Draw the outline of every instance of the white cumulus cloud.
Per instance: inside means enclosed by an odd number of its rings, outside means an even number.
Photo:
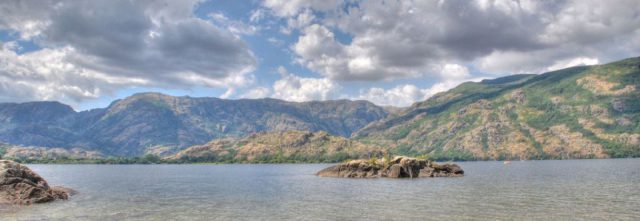
[[[48,1],[9,1],[0,2],[0,29],[6,30],[26,40],[32,40],[42,48],[22,55],[14,53],[10,47],[3,47],[1,62],[8,64],[0,68],[0,79],[4,96],[1,101],[18,101],[52,99],[59,99],[64,102],[78,102],[132,86],[140,86],[176,89],[188,89],[195,86],[230,88],[246,85],[253,81],[252,73],[257,63],[255,56],[238,34],[251,32],[251,27],[228,19],[220,14],[212,14],[212,22],[195,16],[192,11],[199,1],[135,1],[121,0],[99,1],[68,1],[64,0]]]
[[[501,74],[526,73],[541,73],[561,61],[584,57],[604,62],[635,56],[639,53],[640,31],[640,0],[619,0],[605,1],[589,0],[537,1],[527,0],[423,1],[394,1],[373,0],[361,1],[333,2],[317,6],[312,2],[293,1],[289,4],[278,1],[269,1],[263,5],[273,11],[275,15],[294,20],[310,10],[323,16],[317,22],[297,26],[301,34],[292,45],[298,63],[330,79],[344,81],[377,81],[403,78],[438,77],[437,68],[448,63],[462,63],[474,66],[480,71]]]
[[[277,80],[273,85],[273,92],[272,97],[275,98],[299,102],[305,101],[333,99],[337,94],[341,88],[337,84],[330,80],[325,78],[310,78],[297,76],[290,73],[283,67],[279,67],[279,72],[281,75],[281,79]]]
[[[254,99],[265,98],[270,96],[271,92],[271,91],[269,88],[265,87],[257,87],[253,88],[248,91],[240,96],[241,98]]]
[[[382,88],[376,87],[361,91],[357,98],[360,99],[368,100],[378,105],[404,107],[409,106],[416,102],[421,102],[438,93],[446,91],[455,87],[464,82],[470,81],[477,82],[484,78],[471,78],[469,71],[466,67],[456,64],[446,64],[436,71],[443,79],[439,82],[434,84],[427,88],[420,88],[412,84],[399,85],[386,90]]]

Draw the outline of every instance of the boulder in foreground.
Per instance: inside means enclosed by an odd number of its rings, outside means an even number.
[[[0,204],[22,204],[45,203],[60,199],[66,200],[76,192],[72,190],[64,187],[50,187],[44,179],[27,167],[15,162],[6,160],[0,160]]]
[[[436,177],[458,177],[464,175],[464,171],[456,164],[437,164],[431,161],[401,156],[398,156],[386,162],[384,160],[354,160],[344,163],[326,168],[318,172],[316,176],[327,177],[362,178],[375,178],[379,177],[400,178]]]

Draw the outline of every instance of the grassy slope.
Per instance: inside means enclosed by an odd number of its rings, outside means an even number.
[[[368,126],[356,134],[355,138],[362,142],[389,146],[398,154],[420,154],[427,153],[435,158],[450,159],[556,159],[579,158],[640,157],[640,58],[632,58],[610,64],[586,67],[577,67],[536,75],[518,75],[475,83],[465,83],[451,90],[437,95],[424,102],[417,103],[399,115]]]
[[[349,159],[364,157],[370,154],[382,155],[381,148],[370,145],[365,145],[359,142],[350,140],[346,138],[337,136],[332,136],[325,132],[286,131],[288,132],[266,132],[258,133],[239,139],[221,139],[215,140],[203,145],[197,145],[184,150],[173,156],[164,159],[168,162],[222,162],[235,163],[239,162],[260,163],[284,163],[307,162],[338,162]]]

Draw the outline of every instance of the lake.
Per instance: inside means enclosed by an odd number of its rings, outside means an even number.
[[[609,159],[605,160],[515,161],[505,166],[502,162],[460,162],[466,176],[457,178],[388,179],[349,179],[316,177],[313,173],[329,165],[323,164],[247,165],[27,165],[54,185],[63,185],[81,192],[68,201],[57,201],[53,203],[0,209],[0,220],[405,220],[410,219],[427,220],[640,220],[640,159]]]

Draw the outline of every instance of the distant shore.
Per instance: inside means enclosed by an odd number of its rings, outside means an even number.
[[[97,164],[110,164],[115,165],[119,164],[126,165],[137,164],[141,165],[150,164],[212,164],[216,165],[231,164],[332,164],[345,162],[351,160],[358,159],[356,158],[349,158],[341,160],[325,161],[312,160],[312,161],[279,160],[255,160],[251,161],[247,160],[208,161],[204,161],[196,160],[192,161],[184,160],[166,160],[154,157],[113,157],[115,158],[91,159],[13,159],[9,158],[8,160],[12,160],[24,164]],[[576,160],[599,159],[601,158],[580,158],[558,159],[507,159],[503,160],[491,159],[448,159],[426,158],[433,161],[440,162],[491,161],[531,161],[554,160]],[[621,159],[634,158],[632,157],[628,157],[624,158],[602,158],[605,159]]]

